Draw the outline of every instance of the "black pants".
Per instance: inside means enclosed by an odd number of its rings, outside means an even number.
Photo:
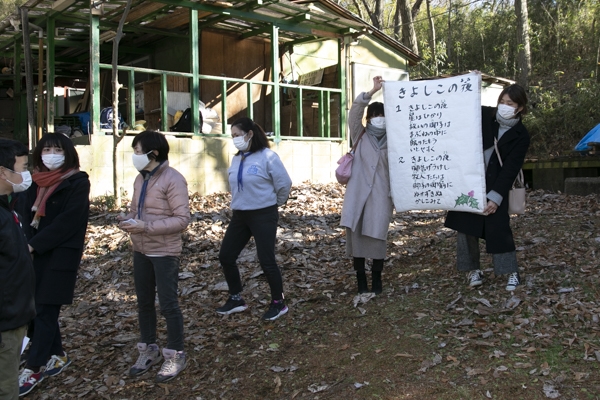
[[[47,304],[36,304],[36,316],[33,322],[33,336],[31,339],[31,344],[28,355],[27,364],[28,367],[38,367],[45,366],[52,355],[63,356],[63,350],[60,330],[58,321],[61,305]]]
[[[167,349],[180,351],[184,350],[183,332],[184,328],[183,319],[178,300],[178,276],[180,261],[178,257],[171,256],[149,257],[139,252],[134,252],[134,280],[138,303],[138,318],[142,343],[151,344],[156,343],[157,319],[155,301],[156,291],[158,294],[160,310],[167,323]]]
[[[220,250],[219,257],[229,289],[229,293],[233,295],[238,294],[242,291],[242,283],[238,267],[236,262],[239,255],[253,235],[255,240],[259,261],[270,287],[272,300],[281,300],[283,296],[283,288],[281,272],[276,262],[275,253],[275,247],[278,217],[278,207],[274,205],[266,208],[255,210],[233,210],[233,215],[224,237]]]

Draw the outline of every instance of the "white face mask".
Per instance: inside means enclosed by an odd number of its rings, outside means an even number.
[[[27,190],[31,185],[32,183],[32,179],[30,171],[18,172],[10,170],[11,171],[17,174],[20,174],[22,178],[22,182],[17,184],[10,181],[11,180],[5,179],[8,183],[12,184],[14,193],[23,192]]]
[[[376,128],[383,129],[385,129],[386,125],[385,121],[385,117],[380,117],[382,116],[378,117],[375,117],[371,118],[369,122]]]
[[[43,164],[50,170],[55,170],[63,166],[65,161],[65,156],[61,154],[45,154],[41,156]]]
[[[243,152],[247,151],[249,149],[251,142],[251,138],[247,141],[246,142],[245,138],[247,134],[242,135],[244,136],[238,136],[233,138],[233,143],[235,147],[239,150]]]
[[[148,153],[142,154],[132,154],[132,162],[135,168],[139,171],[143,170],[151,161],[147,155],[153,151],[149,151]]]
[[[499,116],[505,119],[510,119],[515,118],[517,114],[516,111],[517,109],[513,107],[503,104],[499,104],[497,108],[497,112]]]

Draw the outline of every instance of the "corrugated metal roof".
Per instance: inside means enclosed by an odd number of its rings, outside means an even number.
[[[227,1],[214,0],[196,1],[166,0],[133,0],[124,29],[125,34],[120,43],[120,54],[149,54],[153,43],[167,36],[187,39],[190,14],[189,8],[198,10],[199,28],[220,30],[244,37],[270,38],[272,24],[278,25],[280,44],[288,44],[308,39],[334,38],[366,30],[395,50],[405,54],[412,64],[419,62],[419,57],[400,43],[390,38],[330,0],[315,0],[331,12],[323,12],[322,8],[313,7],[314,2],[281,0]],[[88,68],[89,48],[90,2],[81,0],[30,0],[23,6],[29,9],[29,21],[45,30],[48,25],[48,19],[53,18],[55,22],[56,69],[57,75],[81,72]],[[127,3],[126,0],[98,0],[95,4],[94,14],[99,14],[101,37],[110,36],[110,31],[115,32]],[[6,57],[12,57],[15,41],[22,41],[22,33],[17,29],[20,18],[14,14],[0,22],[0,53]],[[110,62],[110,51],[102,51],[102,62]],[[32,39],[32,48],[37,49],[37,42]],[[105,47],[113,47],[107,42]]]

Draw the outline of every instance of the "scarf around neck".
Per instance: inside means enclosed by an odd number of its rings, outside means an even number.
[[[366,132],[373,143],[380,149],[387,147],[387,137],[385,128],[378,128],[374,126],[368,122],[366,128]]]
[[[520,121],[520,117],[510,118],[512,119],[506,119],[499,115],[499,113],[496,113],[496,120],[499,124],[501,129],[505,127],[504,131],[505,131],[516,125]]]
[[[60,169],[52,171],[44,171],[34,170],[32,176],[32,180],[38,185],[36,199],[32,207],[32,211],[36,213],[30,225],[37,230],[41,218],[45,216],[46,202],[51,195],[64,180],[79,172],[79,168],[73,168],[66,171],[61,171]]]

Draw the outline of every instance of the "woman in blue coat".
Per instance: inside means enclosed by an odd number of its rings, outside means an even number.
[[[71,140],[62,134],[47,134],[40,140],[33,153],[33,183],[24,196],[19,199],[21,211],[30,226],[27,233],[30,253],[32,253],[36,280],[35,294],[36,316],[31,327],[33,332],[26,365],[19,378],[21,396],[29,392],[45,378],[60,373],[71,361],[63,349],[58,320],[61,306],[72,303],[77,272],[84,249],[84,240],[88,221],[90,184],[88,175],[80,170],[79,158]]]
[[[500,94],[497,107],[482,107],[482,130],[486,181],[487,203],[484,209],[484,215],[464,212],[449,211],[444,225],[457,231],[457,269],[466,273],[471,288],[482,284],[483,277],[480,267],[479,238],[485,239],[487,252],[491,254],[495,275],[508,275],[506,290],[513,290],[520,284],[520,279],[514,243],[508,211],[508,193],[523,164],[530,142],[528,131],[522,123],[520,118],[527,112],[527,95],[521,86],[514,84],[505,88]],[[502,166],[494,145],[495,139],[496,140]]]

